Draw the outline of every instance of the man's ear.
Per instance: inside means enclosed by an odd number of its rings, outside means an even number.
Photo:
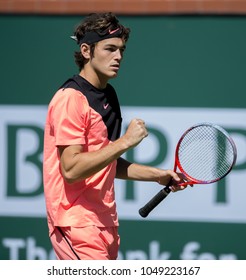
[[[85,59],[90,59],[90,46],[88,44],[82,43],[80,47],[81,53]]]

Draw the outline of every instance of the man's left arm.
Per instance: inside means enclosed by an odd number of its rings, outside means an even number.
[[[181,173],[177,173],[172,170],[166,170],[153,167],[129,162],[121,157],[117,159],[117,163],[116,178],[121,179],[129,180],[144,181],[153,181],[165,186],[168,185],[171,180],[172,182],[171,187],[172,191],[176,191],[184,189],[186,187],[179,187],[177,184],[181,182],[185,179],[183,175]]]

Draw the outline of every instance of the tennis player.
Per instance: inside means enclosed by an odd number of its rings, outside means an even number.
[[[50,239],[58,260],[112,260],[117,259],[120,241],[114,189],[114,178],[159,182],[163,186],[173,179],[172,192],[183,188],[177,186],[177,182],[183,181],[182,175],[174,172],[128,162],[121,157],[123,153],[139,144],[148,134],[144,121],[140,119],[132,119],[124,135],[120,137],[122,120],[120,108],[115,90],[107,81],[117,76],[129,36],[130,29],[121,25],[113,13],[104,13],[102,14],[90,14],[76,29],[73,37],[79,45],[79,51],[75,53],[75,60],[79,68],[79,74],[72,77],[65,82],[55,94],[49,104],[45,128],[43,174],[49,233]]]

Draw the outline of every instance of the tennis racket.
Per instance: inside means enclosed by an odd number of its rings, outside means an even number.
[[[185,182],[178,184],[181,186],[199,184],[209,184],[220,180],[226,176],[232,169],[236,161],[237,153],[236,147],[232,139],[226,131],[221,127],[217,125],[209,123],[202,123],[193,126],[186,131],[181,137],[176,147],[174,169],[175,173],[179,169],[181,173],[183,173],[186,178]],[[139,210],[139,214],[144,218],[162,201],[166,198],[171,191],[169,187],[172,183],[170,180],[169,184],[158,193],[143,207]]]

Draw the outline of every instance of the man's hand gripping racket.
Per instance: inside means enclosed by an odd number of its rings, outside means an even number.
[[[175,173],[178,167],[181,173],[183,173],[187,181],[179,184],[181,186],[200,184],[209,184],[220,180],[226,176],[232,169],[236,161],[237,153],[236,147],[232,139],[226,131],[220,126],[208,123],[202,123],[193,126],[186,131],[181,137],[176,147],[174,169]],[[171,182],[158,193],[143,207],[139,210],[139,214],[143,217],[147,217],[150,212],[162,201],[166,198],[171,191],[169,187]]]

